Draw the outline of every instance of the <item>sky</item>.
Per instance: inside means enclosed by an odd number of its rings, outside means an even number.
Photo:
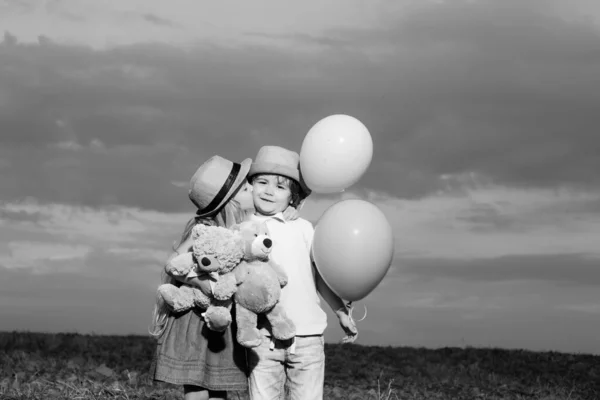
[[[373,160],[361,180],[342,194],[310,196],[301,216],[316,223],[326,208],[345,198],[360,198],[379,206],[394,229],[395,257],[387,276],[367,298],[355,304],[359,330],[358,344],[425,347],[462,346],[517,348],[600,354],[600,61],[600,4],[590,0],[445,0],[309,0],[285,3],[274,0],[237,1],[160,0],[0,0],[0,167],[0,318],[3,330],[113,334],[146,334],[162,267],[188,218],[195,212],[187,196],[187,183],[198,166],[215,153],[235,161],[254,156],[262,145],[280,145],[299,152],[306,133],[319,120],[334,113],[356,116],[368,128],[374,143]],[[338,342],[344,335],[330,311],[326,341]]]

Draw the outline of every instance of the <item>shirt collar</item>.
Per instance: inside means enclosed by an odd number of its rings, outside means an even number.
[[[280,212],[272,216],[266,216],[255,214],[251,215],[253,219],[259,221],[275,220],[283,223],[287,223],[284,217],[282,212]]]

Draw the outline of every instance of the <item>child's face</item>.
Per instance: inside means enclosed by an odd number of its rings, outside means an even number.
[[[240,203],[241,208],[245,210],[249,210],[254,208],[253,201],[252,190],[252,186],[247,182],[245,182],[233,198]]]
[[[291,198],[291,191],[287,180],[277,175],[258,175],[253,179],[252,188],[252,195],[256,212],[261,215],[271,216],[283,211],[289,206]]]

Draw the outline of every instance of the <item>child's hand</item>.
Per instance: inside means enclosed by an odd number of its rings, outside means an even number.
[[[293,221],[299,218],[299,213],[302,208],[304,204],[306,199],[302,199],[299,204],[297,208],[294,207],[290,205],[283,213],[283,216],[286,221]]]
[[[344,307],[337,310],[336,313],[338,317],[341,328],[342,328],[347,336],[350,337],[357,336],[358,332],[356,327],[354,321],[350,315],[347,308]]]
[[[284,210],[283,215],[283,216],[286,221],[292,221],[296,220],[299,216],[299,212],[297,209],[290,205]]]

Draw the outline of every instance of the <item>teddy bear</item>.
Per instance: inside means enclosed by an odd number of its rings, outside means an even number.
[[[231,313],[232,297],[237,288],[236,279],[233,270],[240,262],[244,254],[244,242],[237,232],[221,227],[198,224],[192,230],[193,251],[178,255],[171,259],[165,268],[166,272],[172,276],[196,277],[202,274],[208,274],[211,278],[212,297],[207,296],[198,288],[185,284],[178,286],[171,284],[164,284],[158,287],[159,296],[177,313],[189,310],[194,307],[206,310],[202,315],[209,329],[220,332],[224,331],[231,322]]]
[[[233,297],[236,307],[237,339],[238,343],[245,347],[250,348],[259,346],[263,340],[257,325],[258,314],[264,314],[272,327],[272,334],[276,339],[287,340],[295,337],[295,327],[293,322],[286,314],[279,301],[281,290],[287,283],[287,277],[284,271],[269,258],[273,243],[270,237],[266,224],[253,221],[246,221],[233,227],[245,241],[244,258],[234,271],[237,283],[237,289]]]

